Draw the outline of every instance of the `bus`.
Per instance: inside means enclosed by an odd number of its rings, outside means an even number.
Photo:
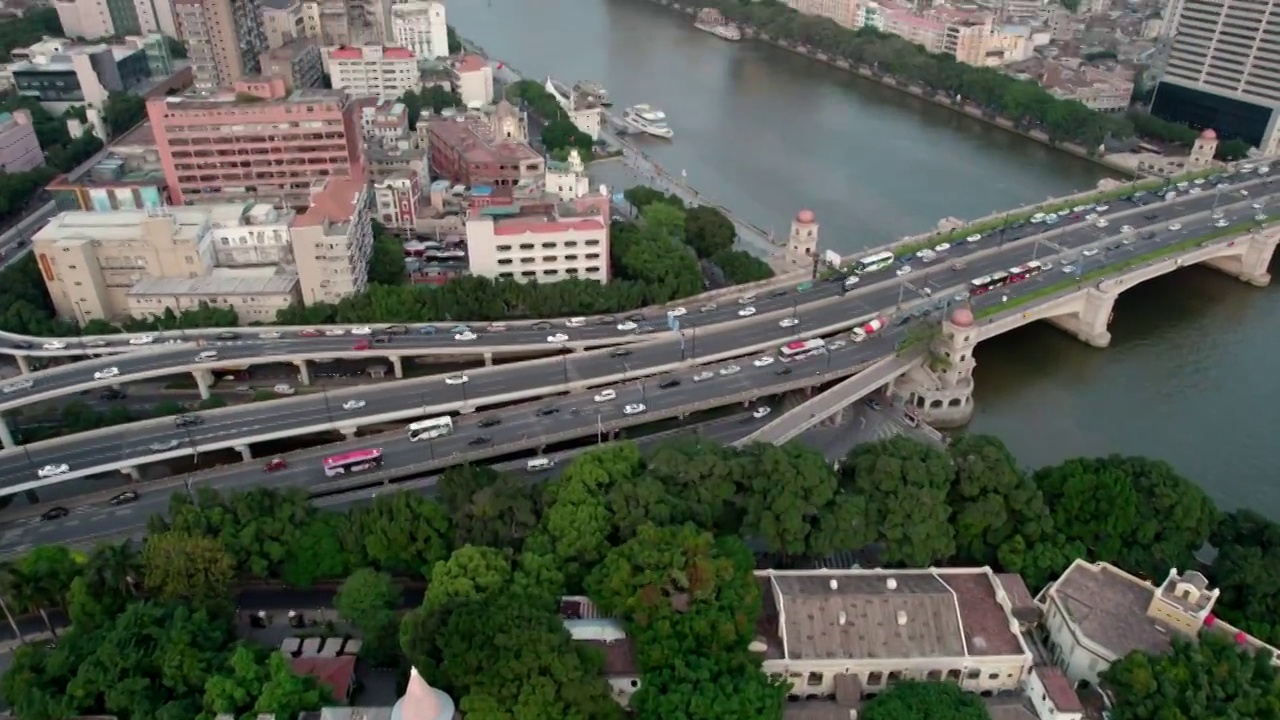
[[[383,464],[383,452],[381,448],[362,449],[323,458],[323,466],[326,476],[332,477],[352,472],[357,472],[379,467]]]
[[[407,427],[408,435],[411,442],[415,442],[422,439],[432,439],[449,435],[453,432],[453,423],[451,417],[443,416],[419,421],[411,424]]]
[[[1037,261],[1033,261],[1011,268],[1007,272],[1009,277],[1008,282],[1015,283],[1035,276],[1043,272],[1044,268],[1043,264]]]
[[[779,348],[779,353],[784,361],[794,359],[799,356],[804,356],[810,353],[819,353],[824,349],[826,344],[824,340],[820,338],[791,342]]]
[[[998,272],[990,275],[982,276],[971,281],[969,294],[972,296],[978,296],[1009,283],[1009,275],[1005,272]]]
[[[878,271],[890,267],[895,261],[895,255],[891,252],[885,251],[861,259],[856,262],[853,268],[854,273],[860,275]]]

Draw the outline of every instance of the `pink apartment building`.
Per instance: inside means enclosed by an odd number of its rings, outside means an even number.
[[[30,113],[25,110],[17,110],[12,113],[0,113],[0,170],[9,173],[25,172],[44,165],[44,156],[36,134]]]
[[[610,213],[608,197],[592,195],[566,203],[539,202],[500,204],[504,199],[493,198],[491,202],[474,197],[466,222],[466,231],[470,270],[475,275],[524,281],[552,282],[568,278],[575,278],[607,282],[609,278],[610,238],[609,231]]]
[[[174,204],[255,200],[290,207],[307,207],[313,194],[330,178],[365,178],[361,134],[356,104],[341,90],[287,89],[283,80],[272,78],[238,82],[231,92],[150,99],[146,106]]]

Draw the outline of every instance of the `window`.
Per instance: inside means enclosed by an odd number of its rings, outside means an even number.
[[[867,680],[867,686],[880,686],[883,682],[883,673],[878,671],[868,673]]]
[[[819,672],[809,672],[807,679],[807,685],[811,687],[818,687],[822,685],[824,680],[823,673]]]
[[[972,668],[967,670],[965,674],[966,679],[972,680],[980,677],[981,673],[980,669],[976,668]]]

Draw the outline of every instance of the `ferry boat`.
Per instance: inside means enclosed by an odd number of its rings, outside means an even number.
[[[699,11],[694,24],[695,28],[708,32],[728,41],[738,41],[742,39],[741,29],[735,24],[726,20],[717,8],[704,8]]]
[[[626,125],[639,132],[666,139],[672,138],[674,133],[666,123],[666,114],[661,110],[646,104],[640,104],[628,108],[624,111],[623,120]]]

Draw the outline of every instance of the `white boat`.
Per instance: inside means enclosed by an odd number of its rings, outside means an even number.
[[[624,111],[623,118],[624,123],[634,130],[662,138],[672,138],[674,133],[667,124],[665,113],[661,110],[646,104],[640,104],[628,108]]]

